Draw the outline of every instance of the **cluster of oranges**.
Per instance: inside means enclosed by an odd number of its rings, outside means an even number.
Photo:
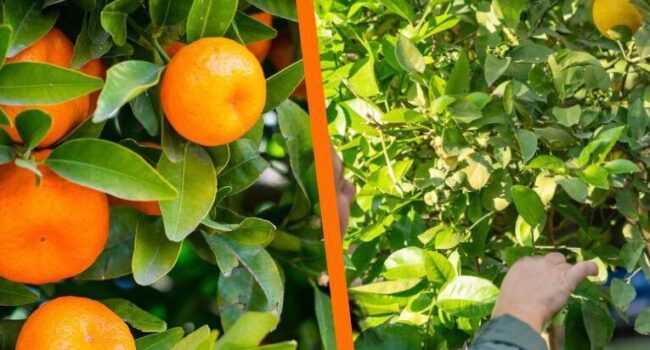
[[[52,125],[34,154],[41,176],[38,185],[31,171],[12,163],[0,166],[0,251],[4,252],[0,264],[0,277],[20,283],[37,284],[51,283],[77,275],[91,266],[103,250],[109,236],[109,205],[130,206],[148,215],[162,215],[157,202],[133,202],[107,196],[103,193],[70,182],[60,177],[43,164],[55,144],[90,117],[96,108],[99,91],[63,103],[38,106],[0,106],[13,123],[20,112],[39,108],[51,117]],[[280,70],[293,62],[297,53],[288,32],[283,31],[274,41],[268,40],[244,46],[227,38],[204,38],[187,45],[177,42],[165,49],[171,57],[160,86],[162,106],[169,124],[187,140],[206,146],[220,146],[241,138],[260,118],[266,103],[266,78],[261,64],[268,58]],[[72,343],[84,348],[113,349],[136,349],[127,325],[103,304],[85,298],[63,297],[48,302],[31,315],[21,331],[17,345],[17,350],[68,348]],[[71,68],[74,45],[61,30],[54,28],[35,43],[14,57],[7,59],[7,63],[24,62],[40,62],[67,68]],[[94,59],[78,70],[90,76],[106,79],[106,69],[101,59]],[[14,125],[2,127],[15,143],[20,143],[21,139]],[[252,16],[270,27],[273,19],[267,12]],[[297,97],[304,96],[303,86],[296,93]]]

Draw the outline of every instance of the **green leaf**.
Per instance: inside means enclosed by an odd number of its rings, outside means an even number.
[[[78,97],[86,95],[101,88],[103,84],[101,80],[76,71],[48,64],[29,62],[20,62],[4,65],[0,71],[0,103],[7,105],[33,105],[56,104],[72,100]]]
[[[13,282],[0,278],[0,306],[18,306],[36,303],[38,300],[38,295],[32,291],[26,286],[22,284]]]
[[[248,217],[237,224],[221,224],[213,221],[207,218],[201,223],[207,226],[227,235],[241,244],[266,246],[273,240],[276,228],[271,222],[263,219],[252,217]]]
[[[264,296],[264,302],[252,305],[243,305],[247,307],[255,307],[255,311],[260,311],[269,312],[275,315],[279,316],[283,307],[284,293],[284,288],[278,267],[272,258],[266,250],[259,246],[251,246],[242,244],[228,237],[220,235],[213,235],[203,234],[206,241],[218,260],[220,268],[222,267],[224,260],[219,261],[225,256],[230,256],[227,261],[227,268],[232,270],[236,262],[230,261],[235,258],[239,263],[252,277]],[[237,285],[242,280],[230,271],[222,269],[223,279],[224,283],[234,283]],[[235,304],[239,309],[235,311],[236,316],[241,316],[241,313],[248,310],[242,309],[242,304]]]
[[[170,350],[183,338],[184,332],[182,328],[178,327],[176,328],[172,328],[164,332],[149,335],[136,339],[136,350]]]
[[[144,92],[129,102],[132,111],[135,117],[145,129],[150,136],[157,136],[159,132],[160,128],[159,122],[160,118],[153,105],[152,98],[149,94],[149,92]]]
[[[369,97],[374,96],[380,93],[379,87],[377,81],[374,68],[374,60],[369,57],[365,57],[356,62],[350,71],[349,82],[353,90],[361,97]]]
[[[642,254],[646,246],[646,242],[639,240],[633,240],[624,244],[620,252],[620,258],[622,266],[628,271],[633,271],[637,265]]]
[[[425,258],[425,265],[426,275],[429,281],[435,285],[440,286],[457,276],[453,266],[445,256],[437,252],[431,251],[427,251]]]
[[[135,11],[142,6],[142,0],[115,0],[106,5],[101,12],[101,26],[110,34],[114,41],[119,46],[126,45],[127,31],[126,25],[129,14]]]
[[[616,210],[631,221],[636,222],[639,218],[639,195],[636,193],[628,189],[620,190],[616,195]]]
[[[0,25],[0,68],[4,63],[9,51],[13,34],[13,28],[8,25]]]
[[[474,154],[466,160],[468,165],[464,168],[462,170],[467,177],[467,181],[472,189],[477,190],[481,189],[487,185],[491,176],[491,167],[489,161],[485,157],[480,155]]]
[[[264,11],[270,13],[275,16],[290,20],[297,23],[298,19],[295,1],[291,0],[276,0],[272,1],[262,0],[247,0],[247,2]]]
[[[315,305],[317,322],[318,324],[321,337],[321,341],[323,346],[323,350],[336,350],[336,338],[334,322],[331,299],[328,295],[320,291],[318,288],[314,287],[315,295]]]
[[[415,21],[415,17],[414,12],[409,2],[405,0],[380,0],[383,5],[391,12],[396,14],[412,23]]]
[[[314,160],[313,146],[311,131],[311,123],[309,115],[297,104],[291,100],[287,100],[277,107],[278,122],[281,133],[285,141],[292,172],[302,191],[309,200],[313,204],[318,202],[318,196],[315,189],[316,185],[309,182],[315,178],[313,174],[314,170],[313,166]]]
[[[522,217],[531,227],[544,226],[546,221],[546,211],[544,205],[539,196],[535,191],[527,187],[519,185],[516,185],[511,188],[511,193],[515,206]]]
[[[193,332],[184,338],[173,347],[172,350],[213,350],[216,339],[218,335],[216,330],[211,332],[209,326],[204,326]]]
[[[469,58],[467,52],[463,50],[459,54],[458,60],[457,61],[449,76],[445,93],[449,95],[466,94],[468,91],[469,93],[471,76],[470,75],[470,63]]]
[[[193,2],[193,0],[149,0],[149,11],[153,24],[160,27],[165,26],[170,26],[178,24],[186,20]]]
[[[132,327],[140,331],[147,333],[158,332],[162,332],[166,330],[167,326],[165,322],[141,309],[129,301],[128,300],[113,298],[115,299],[110,299],[102,300],[102,303],[109,308]]]
[[[23,112],[22,112],[17,116],[15,121],[17,130],[26,149],[29,152],[38,146],[45,137],[52,125],[52,118],[48,115],[40,110],[28,110]]]
[[[243,314],[239,320],[217,341],[215,350],[238,350],[257,347],[271,331],[274,330],[279,320],[276,315],[267,313],[251,312]],[[250,326],[255,324],[255,328]]]
[[[582,110],[580,105],[576,105],[568,108],[554,107],[553,110],[553,114],[557,119],[559,124],[570,127],[579,123],[582,114]]]
[[[639,333],[640,334],[646,335],[650,335],[650,307],[645,309],[637,316],[634,327],[635,331]]]
[[[481,278],[470,276],[458,276],[445,285],[439,293],[437,297],[437,305],[441,310],[458,317],[465,317],[478,318],[486,316],[490,314],[499,294],[498,288],[489,281]]]
[[[12,57],[33,44],[51,30],[58,18],[58,11],[52,10],[47,10],[43,11],[41,8],[41,1],[37,0],[6,0],[3,7],[4,23],[14,29],[11,39],[11,45],[8,52],[8,56]]]
[[[612,304],[619,310],[623,313],[626,313],[629,307],[631,302],[636,298],[636,291],[634,287],[620,279],[616,278],[612,279],[610,287],[610,293],[612,300]]]
[[[119,198],[137,201],[168,200],[176,198],[178,194],[175,188],[157,173],[149,163],[136,153],[123,146],[108,141],[95,139],[75,139],[58,146],[51,154],[46,161],[47,166],[59,175],[72,182],[104,192]]]
[[[609,185],[609,174],[604,168],[599,166],[594,163],[583,170],[580,177],[587,183],[597,188],[608,190],[610,186]]]
[[[139,220],[136,230],[132,267],[134,280],[140,285],[147,286],[156,282],[169,273],[176,263],[180,253],[181,247],[181,243],[169,241],[165,233],[161,218],[155,217],[144,216]]]
[[[348,290],[354,293],[366,293],[387,295],[396,294],[407,291],[413,288],[419,284],[423,280],[419,279],[400,279],[402,280],[377,282],[356,287],[353,287]]]
[[[484,70],[485,72],[485,79],[488,86],[492,86],[508,69],[512,61],[511,57],[507,57],[503,59],[490,54],[489,53],[486,59]]]
[[[564,190],[568,195],[576,201],[581,203],[585,203],[588,195],[588,186],[581,180],[577,178],[562,178],[557,180],[557,182]]]
[[[160,206],[167,237],[172,241],[179,242],[183,240],[198,227],[201,222],[208,214],[216,198],[217,186],[216,170],[208,153],[199,146],[188,143],[185,148],[184,157],[177,163],[173,163],[165,157],[161,157],[158,167],[161,174],[175,187],[179,190],[179,195],[173,200],[160,202]]]
[[[397,60],[401,67],[405,69],[408,72],[415,74],[419,74],[424,73],[426,67],[424,58],[418,49],[410,40],[399,34],[395,48],[395,55]]]
[[[606,163],[603,167],[608,173],[613,175],[620,174],[629,174],[641,172],[641,169],[633,162],[629,160],[625,159],[617,159]]]
[[[230,26],[237,9],[238,0],[194,0],[188,16],[186,32],[188,41],[192,42],[205,37],[215,37],[222,36]]]
[[[387,279],[391,280],[406,279],[417,279],[427,275],[426,264],[426,253],[421,249],[417,247],[406,247],[392,253],[384,262],[384,269],[383,276]]]
[[[101,9],[95,7],[86,18],[85,16],[82,26],[81,31],[77,37],[71,64],[72,69],[78,70],[93,59],[98,59],[108,53],[113,46],[113,43],[108,34],[104,31],[99,22],[99,18]]]
[[[587,299],[581,300],[583,321],[592,347],[595,349],[603,349],[610,341],[614,331],[615,323],[611,316],[609,311],[604,304]]]
[[[528,0],[495,0],[494,5],[499,16],[503,19],[506,24],[512,28],[516,28],[520,22],[520,18],[521,14],[529,5]]]
[[[232,188],[230,194],[236,194],[246,189],[255,183],[259,178],[263,172],[269,165],[260,155],[255,146],[249,139],[241,139],[230,144],[230,160],[227,166],[219,176],[219,183],[221,188],[228,187]]]
[[[233,25],[233,28],[236,27],[237,36],[241,39],[244,44],[248,44],[265,40],[274,39],[277,35],[277,30],[255,19],[240,11],[235,14]]]
[[[284,101],[289,98],[304,79],[304,68],[303,61],[299,60],[273,75],[267,79],[267,95],[266,104],[264,108],[264,112],[267,112],[279,106]]]
[[[134,244],[137,224],[142,214],[136,210],[125,207],[116,206],[111,208],[110,217],[110,231],[108,241],[102,252],[93,265],[76,278],[83,280],[110,280],[125,276],[132,272],[131,264],[133,255]]]
[[[629,127],[630,133],[633,139],[638,140],[642,138],[646,134],[646,130],[648,123],[648,115],[642,99],[635,99],[631,104],[628,110],[627,121]]]
[[[566,166],[564,161],[554,156],[548,155],[540,155],[531,160],[528,165],[531,169],[543,169],[550,170],[556,172],[562,172],[566,170]]]
[[[0,320],[0,344],[7,350],[11,349],[15,349],[16,342],[21,329],[25,321],[23,320]]]
[[[137,61],[133,60],[119,63],[111,67],[107,72],[107,77],[105,86],[100,95],[97,104],[97,108],[93,117],[95,123],[115,117],[119,111],[121,107],[159,82],[164,67],[144,61]]]
[[[4,129],[0,128],[0,165],[8,163],[14,160],[16,153],[13,142],[10,137]]]
[[[524,162],[528,162],[534,156],[537,151],[537,145],[538,139],[536,134],[528,130],[522,129],[518,129],[516,132],[518,141]]]

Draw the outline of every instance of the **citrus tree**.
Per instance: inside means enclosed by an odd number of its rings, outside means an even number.
[[[0,291],[0,349],[47,349],[74,346],[107,349],[333,349],[333,330],[308,115],[300,87],[303,79],[294,3],[290,1],[184,0],[7,0],[2,3],[0,31]]]
[[[549,329],[564,328],[565,349],[602,349],[611,339],[615,326],[613,314],[617,314],[642,334],[650,334],[650,308],[630,320],[626,313],[636,291],[628,282],[638,273],[650,278],[650,261],[647,248],[650,235],[648,170],[650,137],[648,133],[650,28],[641,22],[649,16],[650,2],[639,0],[554,1],[502,0],[419,1],[399,0],[366,1],[318,0],[323,73],[331,133],[359,192],[346,238],[348,283],[360,320],[359,349],[402,348],[452,349],[466,345],[489,316],[507,268],[521,257],[559,251],[574,261],[595,261],[599,267],[599,277],[581,284],[564,310],[556,315]],[[624,276],[605,284],[611,271],[624,271]]]

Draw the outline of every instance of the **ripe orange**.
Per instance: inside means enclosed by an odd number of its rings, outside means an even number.
[[[206,146],[216,146],[229,143],[240,138],[253,127],[262,114],[266,99],[266,83],[262,67],[255,57],[245,46],[226,38],[203,38],[182,48],[174,55],[166,69],[161,86],[161,99],[163,108],[169,122],[180,135],[193,142]]]
[[[108,196],[109,204],[113,206],[123,206],[135,209],[147,215],[156,216],[161,216],[161,211],[158,202],[154,201],[146,201],[142,202],[125,200],[111,196]]]
[[[273,40],[271,49],[269,53],[269,58],[275,67],[280,70],[285,68],[294,62],[299,59],[297,51],[288,28],[282,28],[279,32],[276,38]],[[302,99],[306,99],[306,88],[304,80],[295,90],[293,96]]]
[[[31,314],[20,331],[15,350],[61,350],[66,349],[136,350],[135,341],[126,323],[116,314],[102,303],[86,298],[68,296],[55,299],[45,303]]]
[[[615,40],[618,38],[613,37],[610,31],[619,26],[624,26],[630,29],[633,34],[637,32],[642,22],[642,17],[636,7],[627,0],[595,0],[593,7],[593,21],[600,33],[610,39]]]
[[[17,282],[33,284],[42,284],[54,282],[77,275],[91,266],[102,251],[107,241],[109,230],[109,207],[106,195],[91,189],[74,184],[60,177],[43,165],[38,166],[42,174],[40,186],[37,186],[35,175],[30,171],[11,163],[0,166],[0,240],[0,277]],[[37,160],[45,160],[51,151],[47,150],[36,153]]]
[[[0,106],[13,122],[18,114],[24,111],[32,109],[39,109],[51,116],[53,125],[39,146],[44,147],[52,145],[85,120],[89,115],[90,96],[83,96],[67,102],[51,105],[13,106]],[[14,57],[7,59],[6,63],[27,62],[34,62],[47,63],[67,68],[71,66],[74,49],[73,43],[58,28],[54,28],[35,43]],[[15,127],[4,127],[14,142],[22,142]]]
[[[106,79],[106,67],[101,59],[92,60],[79,69],[83,73],[102,79],[104,82]],[[100,92],[101,91],[97,91],[92,93],[89,97],[89,104],[88,115],[93,114],[96,108],[97,102]]]
[[[271,40],[264,40],[249,44],[247,47],[257,58],[259,62],[264,62],[271,47]],[[251,17],[264,24],[268,26],[272,26],[272,15],[268,13],[264,12],[260,12],[251,15]]]

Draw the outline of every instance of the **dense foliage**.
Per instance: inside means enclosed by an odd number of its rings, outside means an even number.
[[[646,24],[631,38],[629,30],[617,28],[620,41],[609,40],[596,30],[592,20],[592,1],[462,0],[390,0],[374,1],[318,0],[320,46],[331,132],[360,194],[352,212],[352,226],[346,236],[347,276],[362,328],[356,342],[359,349],[404,348],[452,349],[467,344],[489,315],[499,292],[498,287],[508,267],[520,257],[557,251],[567,254],[570,261],[592,260],[600,266],[600,276],[580,285],[566,308],[553,319],[556,326],[565,325],[567,349],[601,349],[610,341],[615,325],[610,310],[627,319],[626,312],[636,293],[628,281],[639,272],[650,278],[650,261],[646,244],[650,238],[648,167],[650,163],[649,117],[650,29]],[[640,334],[650,334],[650,308],[630,322]],[[610,272],[619,268],[627,271],[625,277],[604,285]],[[636,7],[649,19],[650,2],[635,0]]]
[[[159,200],[163,216],[147,216],[131,208],[116,206],[111,209],[109,243],[95,264],[80,276],[58,283],[32,287],[0,279],[0,349],[12,349],[23,320],[41,303],[61,295],[78,295],[100,300],[128,322],[137,338],[138,349],[334,349],[334,339],[321,228],[308,117],[303,101],[291,101],[290,96],[304,78],[301,59],[281,71],[266,60],[263,65],[267,78],[268,96],[264,116],[244,138],[221,147],[202,147],[182,139],[166,122],[160,106],[158,86],[169,58],[162,48],[176,41],[188,43],[204,37],[228,37],[245,44],[273,39],[281,27],[297,36],[296,10],[292,1],[182,0],[2,0],[3,19],[0,28],[1,62],[25,49],[56,25],[75,43],[72,70],[38,63],[6,64],[0,68],[0,103],[15,105],[55,104],[102,89],[95,115],[52,147],[54,151],[44,164],[68,180],[126,200]],[[0,129],[0,165],[11,162],[34,171],[35,182],[38,175],[33,150],[50,126],[50,118],[44,113],[16,121],[25,145],[13,144],[4,130]],[[105,85],[99,80],[73,70],[100,56],[109,68]],[[274,14],[274,29],[248,16],[261,10]],[[1,113],[0,125],[10,125],[9,119]]]

